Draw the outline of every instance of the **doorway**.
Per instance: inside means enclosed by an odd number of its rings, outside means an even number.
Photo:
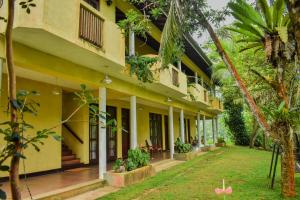
[[[169,123],[168,119],[169,120],[168,116],[164,116],[164,123],[165,137],[165,150],[169,150],[170,149],[169,146]]]
[[[152,143],[153,146],[160,147],[161,149],[162,145],[162,115],[158,114],[150,113],[149,115],[149,119],[150,135],[150,139]]]

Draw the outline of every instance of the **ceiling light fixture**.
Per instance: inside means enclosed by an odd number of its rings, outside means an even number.
[[[107,84],[111,84],[112,82],[112,81],[108,75],[107,73],[102,81],[102,83]]]
[[[166,100],[166,102],[172,102],[173,101],[171,97],[168,97]]]

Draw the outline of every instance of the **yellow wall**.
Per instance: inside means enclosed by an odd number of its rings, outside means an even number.
[[[62,132],[63,138],[66,145],[71,149],[74,154],[76,154],[77,158],[80,158],[81,162],[87,164],[89,163],[89,113],[88,106],[85,106],[78,111],[67,123],[68,126],[77,134],[80,139],[84,141],[83,145],[73,136],[69,133],[67,129],[63,127]],[[73,93],[63,94],[62,114],[64,119],[68,118],[72,112],[73,113],[78,107],[78,103],[75,99],[74,101],[75,95],[74,97]]]
[[[61,95],[55,95],[51,92],[57,87],[47,84],[33,81],[21,78],[17,78],[17,86],[18,90],[37,91],[40,95],[32,98],[30,98],[39,103],[40,103],[40,107],[38,110],[38,114],[39,115],[35,116],[28,114],[25,115],[25,120],[30,124],[34,126],[34,130],[31,130],[25,133],[29,137],[34,135],[36,131],[52,127],[60,123],[61,117]],[[24,154],[27,158],[25,161],[26,168],[26,172],[29,173],[48,170],[61,168],[61,142],[57,141],[52,138],[47,138],[49,139],[44,140],[44,145],[40,146],[41,148],[41,152],[36,152],[32,146],[25,150]],[[1,100],[0,105],[1,103],[0,120],[2,122],[8,119],[7,115],[3,111],[7,109],[7,90],[4,88],[7,88],[6,75],[3,80]],[[59,127],[54,130],[61,136],[61,126],[57,126]],[[1,135],[0,141],[1,149],[5,143]],[[20,172],[23,173],[23,167],[21,162]],[[0,176],[7,176],[7,174],[1,173]]]

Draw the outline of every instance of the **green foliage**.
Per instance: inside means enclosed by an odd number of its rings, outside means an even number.
[[[136,149],[130,149],[128,152],[128,157],[126,160],[118,159],[115,162],[113,166],[113,170],[114,170],[117,172],[123,172],[120,170],[122,166],[123,168],[124,166],[124,170],[129,171],[135,170],[135,169],[143,167],[148,165],[150,161],[150,157],[149,153],[145,151],[138,148]]]
[[[154,80],[153,73],[151,69],[152,66],[157,62],[158,62],[158,58],[156,57],[138,56],[128,56],[127,58],[127,62],[130,66],[130,75],[136,75],[138,79],[139,80],[145,83],[152,83]]]
[[[128,156],[126,164],[126,169],[127,171],[131,171],[138,168],[149,165],[150,157],[149,153],[146,152],[142,150],[137,148],[138,149],[130,149],[128,152]]]
[[[225,123],[228,127],[230,130],[236,145],[249,145],[250,140],[246,128],[243,116],[242,114],[243,110],[243,104],[239,103],[235,103],[232,98],[225,97],[224,99],[225,117]]]
[[[217,139],[217,143],[226,143],[224,137],[218,137]]]
[[[178,139],[176,140],[174,148],[177,153],[187,153],[192,151],[192,149],[193,149],[191,144],[187,144],[183,143],[181,139],[180,138],[176,138]]]
[[[131,9],[126,14],[126,19],[122,20],[117,23],[121,30],[123,30],[123,32],[127,37],[129,34],[129,30],[133,31],[135,34],[143,37],[146,38],[146,34],[150,29],[149,23],[150,21],[149,19],[140,14],[136,11]]]

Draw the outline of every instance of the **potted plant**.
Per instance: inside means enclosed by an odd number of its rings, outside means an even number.
[[[180,138],[177,138],[174,148],[176,153],[174,154],[174,158],[177,160],[187,161],[192,159],[196,157],[197,156],[196,152],[191,151],[193,150],[193,148],[191,144],[189,144],[183,143]]]
[[[218,137],[217,140],[216,146],[218,147],[222,147],[226,146],[226,143],[224,137]]]
[[[124,160],[120,159],[116,160],[113,167],[113,170],[105,174],[105,178],[109,185],[116,187],[124,187],[141,181],[148,177],[152,176],[154,174],[154,170],[152,166],[148,164],[150,163],[150,157],[149,153],[143,150],[136,148],[138,149],[129,150],[128,153],[128,158]]]

